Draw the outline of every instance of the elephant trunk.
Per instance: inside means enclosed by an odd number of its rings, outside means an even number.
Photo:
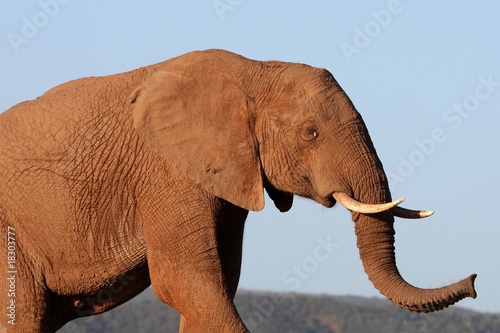
[[[374,216],[360,215],[356,222],[355,230],[357,238],[357,244],[365,271],[373,284],[380,292],[394,303],[407,310],[419,312],[431,312],[443,309],[466,297],[476,298],[474,287],[475,274],[456,283],[444,287],[433,289],[421,289],[408,284],[401,276],[397,268],[395,259],[394,234],[393,222],[387,216]]]
[[[394,240],[394,218],[391,210],[375,214],[352,213],[360,256],[364,269],[374,286],[386,297],[399,306],[408,310],[419,312],[429,312],[441,310],[466,297],[475,298],[474,282],[476,275],[472,275],[465,279],[456,283],[436,289],[422,289],[412,286],[402,278],[396,266]],[[364,143],[356,148],[362,153],[357,155],[362,157],[354,160],[354,169],[365,170],[361,179],[352,179],[356,176],[349,176],[354,198],[364,203],[375,204],[391,202],[391,198],[387,178],[379,161],[369,137],[362,131],[360,142]]]

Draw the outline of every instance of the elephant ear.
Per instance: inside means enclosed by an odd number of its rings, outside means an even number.
[[[143,142],[157,153],[173,164],[190,179],[199,184],[210,193],[245,209],[258,211],[264,208],[264,194],[263,183],[253,120],[249,113],[250,99],[235,83],[220,73],[209,73],[199,70],[182,75],[161,71],[148,78],[133,93],[131,97],[134,126]]]

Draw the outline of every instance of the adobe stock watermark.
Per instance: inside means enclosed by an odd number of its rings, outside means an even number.
[[[21,19],[21,26],[18,32],[8,32],[7,37],[11,46],[15,53],[19,53],[21,45],[26,45],[38,35],[41,29],[47,26],[50,21],[60,12],[61,5],[66,5],[72,0],[40,0],[37,2],[39,10],[27,17],[23,16]]]
[[[239,6],[243,3],[243,0],[214,0],[212,3],[213,7],[221,21],[224,21],[226,13],[231,12],[232,12]]]
[[[296,291],[301,287],[302,282],[310,278],[311,274],[317,271],[319,264],[328,260],[334,252],[334,250],[339,248],[340,244],[333,242],[330,235],[324,239],[319,237],[317,239],[317,245],[314,250],[312,255],[304,258],[300,264],[294,264],[282,274],[282,281],[289,286],[289,290]]]
[[[436,313],[418,313],[412,312],[408,314],[408,321],[405,327],[412,328],[412,332],[425,332],[429,332],[433,329],[432,324],[436,318]],[[409,333],[405,330],[399,333]]]
[[[16,325],[17,300],[16,296],[17,292],[17,285],[16,280],[18,272],[17,271],[17,250],[16,229],[11,226],[7,226],[7,232],[5,236],[7,240],[7,249],[5,249],[7,253],[7,272],[6,270],[7,276],[6,280],[7,286],[7,295],[1,295],[3,296],[7,296],[7,324],[14,326]]]
[[[95,307],[100,307],[112,301],[114,297],[121,293],[136,277],[132,275],[125,274],[120,276],[114,284],[106,288],[100,290],[93,296],[89,296],[84,299],[79,301],[76,305],[76,312],[79,317],[87,317],[82,321],[77,322],[73,321],[66,323],[60,331],[62,333],[76,333],[87,332],[84,325],[89,325],[96,320],[96,316],[93,316]]]
[[[404,9],[404,7],[399,0],[391,0],[387,3],[386,8],[377,11],[371,10],[370,15],[371,19],[363,25],[354,27],[354,35],[351,43],[343,42],[339,44],[340,49],[344,57],[349,63],[352,62],[352,57],[361,53],[363,49],[367,48],[371,43],[375,39],[390,25],[396,15],[400,14]]]
[[[297,291],[303,282],[310,278],[318,269],[320,265],[330,259],[336,249],[340,248],[340,244],[332,241],[331,234],[325,238],[319,237],[316,239],[317,243],[312,252],[312,254],[306,257],[298,264],[294,264],[282,274],[282,282],[289,286],[290,291]],[[245,319],[245,323],[251,331],[261,326],[267,318],[271,317],[275,310],[277,305],[283,304],[283,295],[277,294],[272,294],[269,298],[252,304],[255,309],[248,314]]]
[[[94,306],[101,306],[112,301],[115,296],[121,293],[130,282],[130,281],[134,280],[135,276],[125,274],[118,278],[118,280],[111,286],[107,288],[101,290],[94,296],[90,296],[88,297],[77,305],[76,311],[79,316],[88,316],[94,314]]]
[[[492,96],[500,87],[500,81],[495,81],[492,74],[485,76],[479,76],[477,79],[478,82],[473,93],[467,96],[459,103],[455,103],[443,113],[442,118],[446,126],[434,128],[426,138],[414,140],[415,148],[409,154],[403,155],[399,155],[398,159],[399,163],[396,172],[387,172],[387,176],[393,190],[399,183],[404,183],[406,179],[413,175],[419,167],[423,165],[427,159],[437,151],[439,146],[448,141],[448,133],[452,130],[458,130],[462,125],[465,119],[469,118],[480,109],[481,104]]]

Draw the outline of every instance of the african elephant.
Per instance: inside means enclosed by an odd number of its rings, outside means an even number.
[[[368,277],[379,291],[397,305],[412,311],[428,312],[442,309],[466,297],[475,297],[474,275],[454,284],[436,289],[419,289],[408,284],[399,274],[394,255],[394,216],[421,218],[430,214],[426,211],[411,211],[397,206],[402,200],[392,201],[387,179],[363,121],[348,97],[328,71],[302,64],[273,61],[255,61],[220,49],[189,53],[164,62],[117,75],[84,78],[57,86],[36,99],[18,104],[0,115],[0,224],[3,235],[0,242],[1,263],[9,262],[14,283],[1,283],[2,308],[14,307],[11,317],[3,315],[2,326],[11,328],[13,322],[18,332],[53,332],[72,319],[104,312],[128,300],[151,285],[157,297],[181,313],[180,332],[248,332],[232,303],[239,281],[244,223],[249,210],[258,211],[264,207],[264,188],[282,213],[290,209],[294,194],[312,199],[326,207],[333,207],[337,201],[351,210],[361,259]]]

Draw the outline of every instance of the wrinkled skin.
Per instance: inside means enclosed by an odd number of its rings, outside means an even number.
[[[239,279],[244,222],[249,210],[261,210],[264,205],[264,187],[280,211],[288,211],[294,194],[310,198],[327,207],[334,206],[333,192],[343,192],[365,203],[376,204],[391,201],[387,180],[362,119],[346,95],[328,71],[300,64],[253,61],[225,51],[210,50],[190,53],[165,62],[118,75],[80,79],[56,87],[37,99],[19,104],[0,115],[0,226],[4,236],[9,228],[15,232],[15,275],[16,332],[53,332],[70,320],[107,311],[135,296],[151,284],[156,295],[181,313],[181,332],[248,332],[232,303]],[[394,258],[393,216],[390,210],[376,214],[353,213],[361,258],[366,272],[376,288],[395,303],[410,310],[427,312],[441,309],[465,297],[475,297],[472,276],[453,285],[433,290],[418,289],[407,284],[399,275]],[[3,283],[0,289],[3,310],[8,306],[8,285]],[[7,238],[1,236],[1,263],[7,262]],[[0,325],[11,328],[4,314]]]

